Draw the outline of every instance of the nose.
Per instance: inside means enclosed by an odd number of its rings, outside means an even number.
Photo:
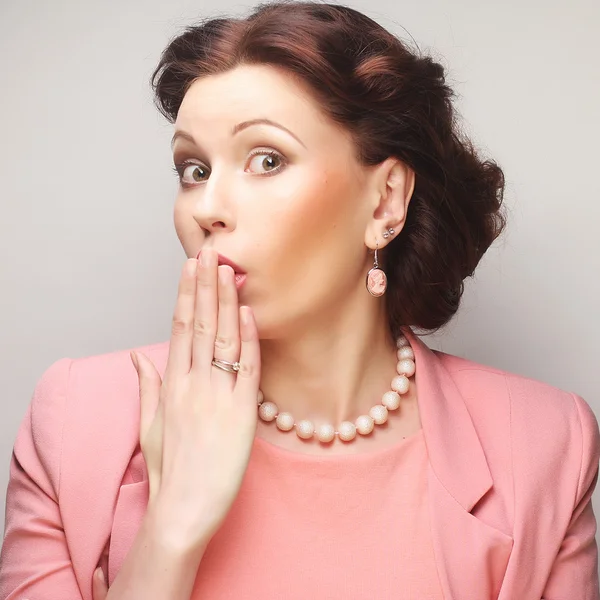
[[[193,211],[193,217],[200,227],[209,233],[219,232],[235,229],[235,204],[232,199],[232,194],[231,187],[222,177],[220,182],[213,171],[210,178],[205,185],[199,188],[195,201]]]

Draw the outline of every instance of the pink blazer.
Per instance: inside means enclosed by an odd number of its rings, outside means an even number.
[[[416,376],[421,422],[429,456],[428,474],[429,506],[436,564],[446,600],[599,600],[596,527],[591,498],[597,479],[600,456],[600,437],[597,420],[588,404],[580,397],[545,384],[433,350],[408,330],[418,366]],[[145,511],[148,497],[147,471],[139,446],[139,400],[137,376],[126,350],[79,359],[61,358],[42,374],[17,435],[11,460],[6,510],[5,536],[0,557],[0,600],[92,600],[91,578],[95,567],[102,564],[111,585],[133,541]],[[163,374],[167,359],[168,341],[140,348]]]

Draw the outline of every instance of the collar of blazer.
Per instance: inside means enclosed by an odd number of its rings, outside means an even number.
[[[127,350],[104,355],[105,365],[87,368],[88,360],[77,361],[71,370],[70,389],[86,391],[67,399],[61,462],[60,492],[63,521],[75,571],[84,600],[92,600],[91,578],[105,547],[109,546],[108,581],[112,583],[132,544],[143,517],[148,498],[147,474],[139,446],[139,402],[138,381]],[[513,537],[479,518],[472,509],[493,486],[492,476],[482,446],[463,397],[441,358],[443,354],[430,349],[408,327],[405,332],[415,352],[419,411],[429,458],[428,482],[432,535],[439,577],[446,599],[460,600],[498,597],[513,545]],[[165,373],[169,342],[139,348],[152,359],[160,373]],[[138,481],[123,484],[123,477],[133,457],[140,477]]]

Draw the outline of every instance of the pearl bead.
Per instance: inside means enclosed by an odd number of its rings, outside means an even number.
[[[356,427],[353,422],[347,421],[343,421],[339,426],[338,434],[340,439],[344,441],[350,441],[355,438],[356,434]]]
[[[400,403],[400,395],[395,391],[389,391],[383,394],[382,400],[382,404],[389,410],[395,410],[399,407]]]
[[[356,419],[355,423],[357,431],[362,435],[368,435],[373,431],[374,427],[374,422],[373,418],[369,415],[361,415]]]
[[[415,372],[415,362],[409,359],[405,359],[397,362],[397,370],[398,374],[402,375],[406,375],[407,377],[411,377]]]
[[[360,415],[355,422],[345,421],[340,424],[337,432],[340,439],[346,442],[355,439],[357,433],[368,436],[373,430],[375,425],[383,425],[389,418],[388,410],[397,410],[401,403],[401,394],[407,393],[410,387],[410,382],[408,378],[413,376],[416,370],[415,359],[415,354],[407,338],[402,334],[396,341],[398,363],[396,367],[398,375],[391,381],[391,390],[383,394],[381,403],[370,408],[368,415]],[[304,420],[294,423],[294,416],[288,412],[278,413],[278,408],[276,404],[269,401],[264,401],[264,393],[259,388],[257,396],[258,412],[261,419],[268,422],[276,419],[276,426],[282,431],[289,431],[295,427],[297,436],[303,439],[309,439],[316,435],[319,441],[326,443],[332,441],[335,437],[335,427],[331,424],[323,424],[316,428],[310,420]]]
[[[405,346],[409,346],[409,343],[406,337],[404,336],[400,336],[396,341],[396,345],[398,349],[399,349]]]
[[[410,384],[409,379],[404,375],[397,375],[392,381],[391,386],[392,390],[401,394],[405,394],[409,390]]]
[[[314,427],[313,423],[309,420],[302,420],[296,424],[296,432],[298,436],[303,439],[309,439],[313,437],[314,433]]]
[[[325,443],[330,441],[334,439],[335,435],[335,428],[330,424],[323,424],[318,427],[317,433],[317,437],[320,441]]]
[[[269,422],[273,420],[276,417],[278,410],[277,406],[272,402],[267,401],[262,403],[259,408],[259,415],[262,420]]]
[[[283,431],[288,431],[292,429],[294,425],[294,417],[288,412],[283,412],[278,415],[276,420],[276,424],[279,429]]]
[[[412,348],[409,346],[405,346],[397,350],[397,356],[398,360],[409,359],[414,360],[415,358],[414,352]]]
[[[375,405],[370,409],[369,414],[374,420],[377,425],[382,424],[386,422],[388,417],[388,411],[386,407],[382,405]]]

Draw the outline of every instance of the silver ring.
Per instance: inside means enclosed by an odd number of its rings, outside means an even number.
[[[213,358],[212,365],[227,372],[236,373],[240,370],[240,362],[230,362]]]

